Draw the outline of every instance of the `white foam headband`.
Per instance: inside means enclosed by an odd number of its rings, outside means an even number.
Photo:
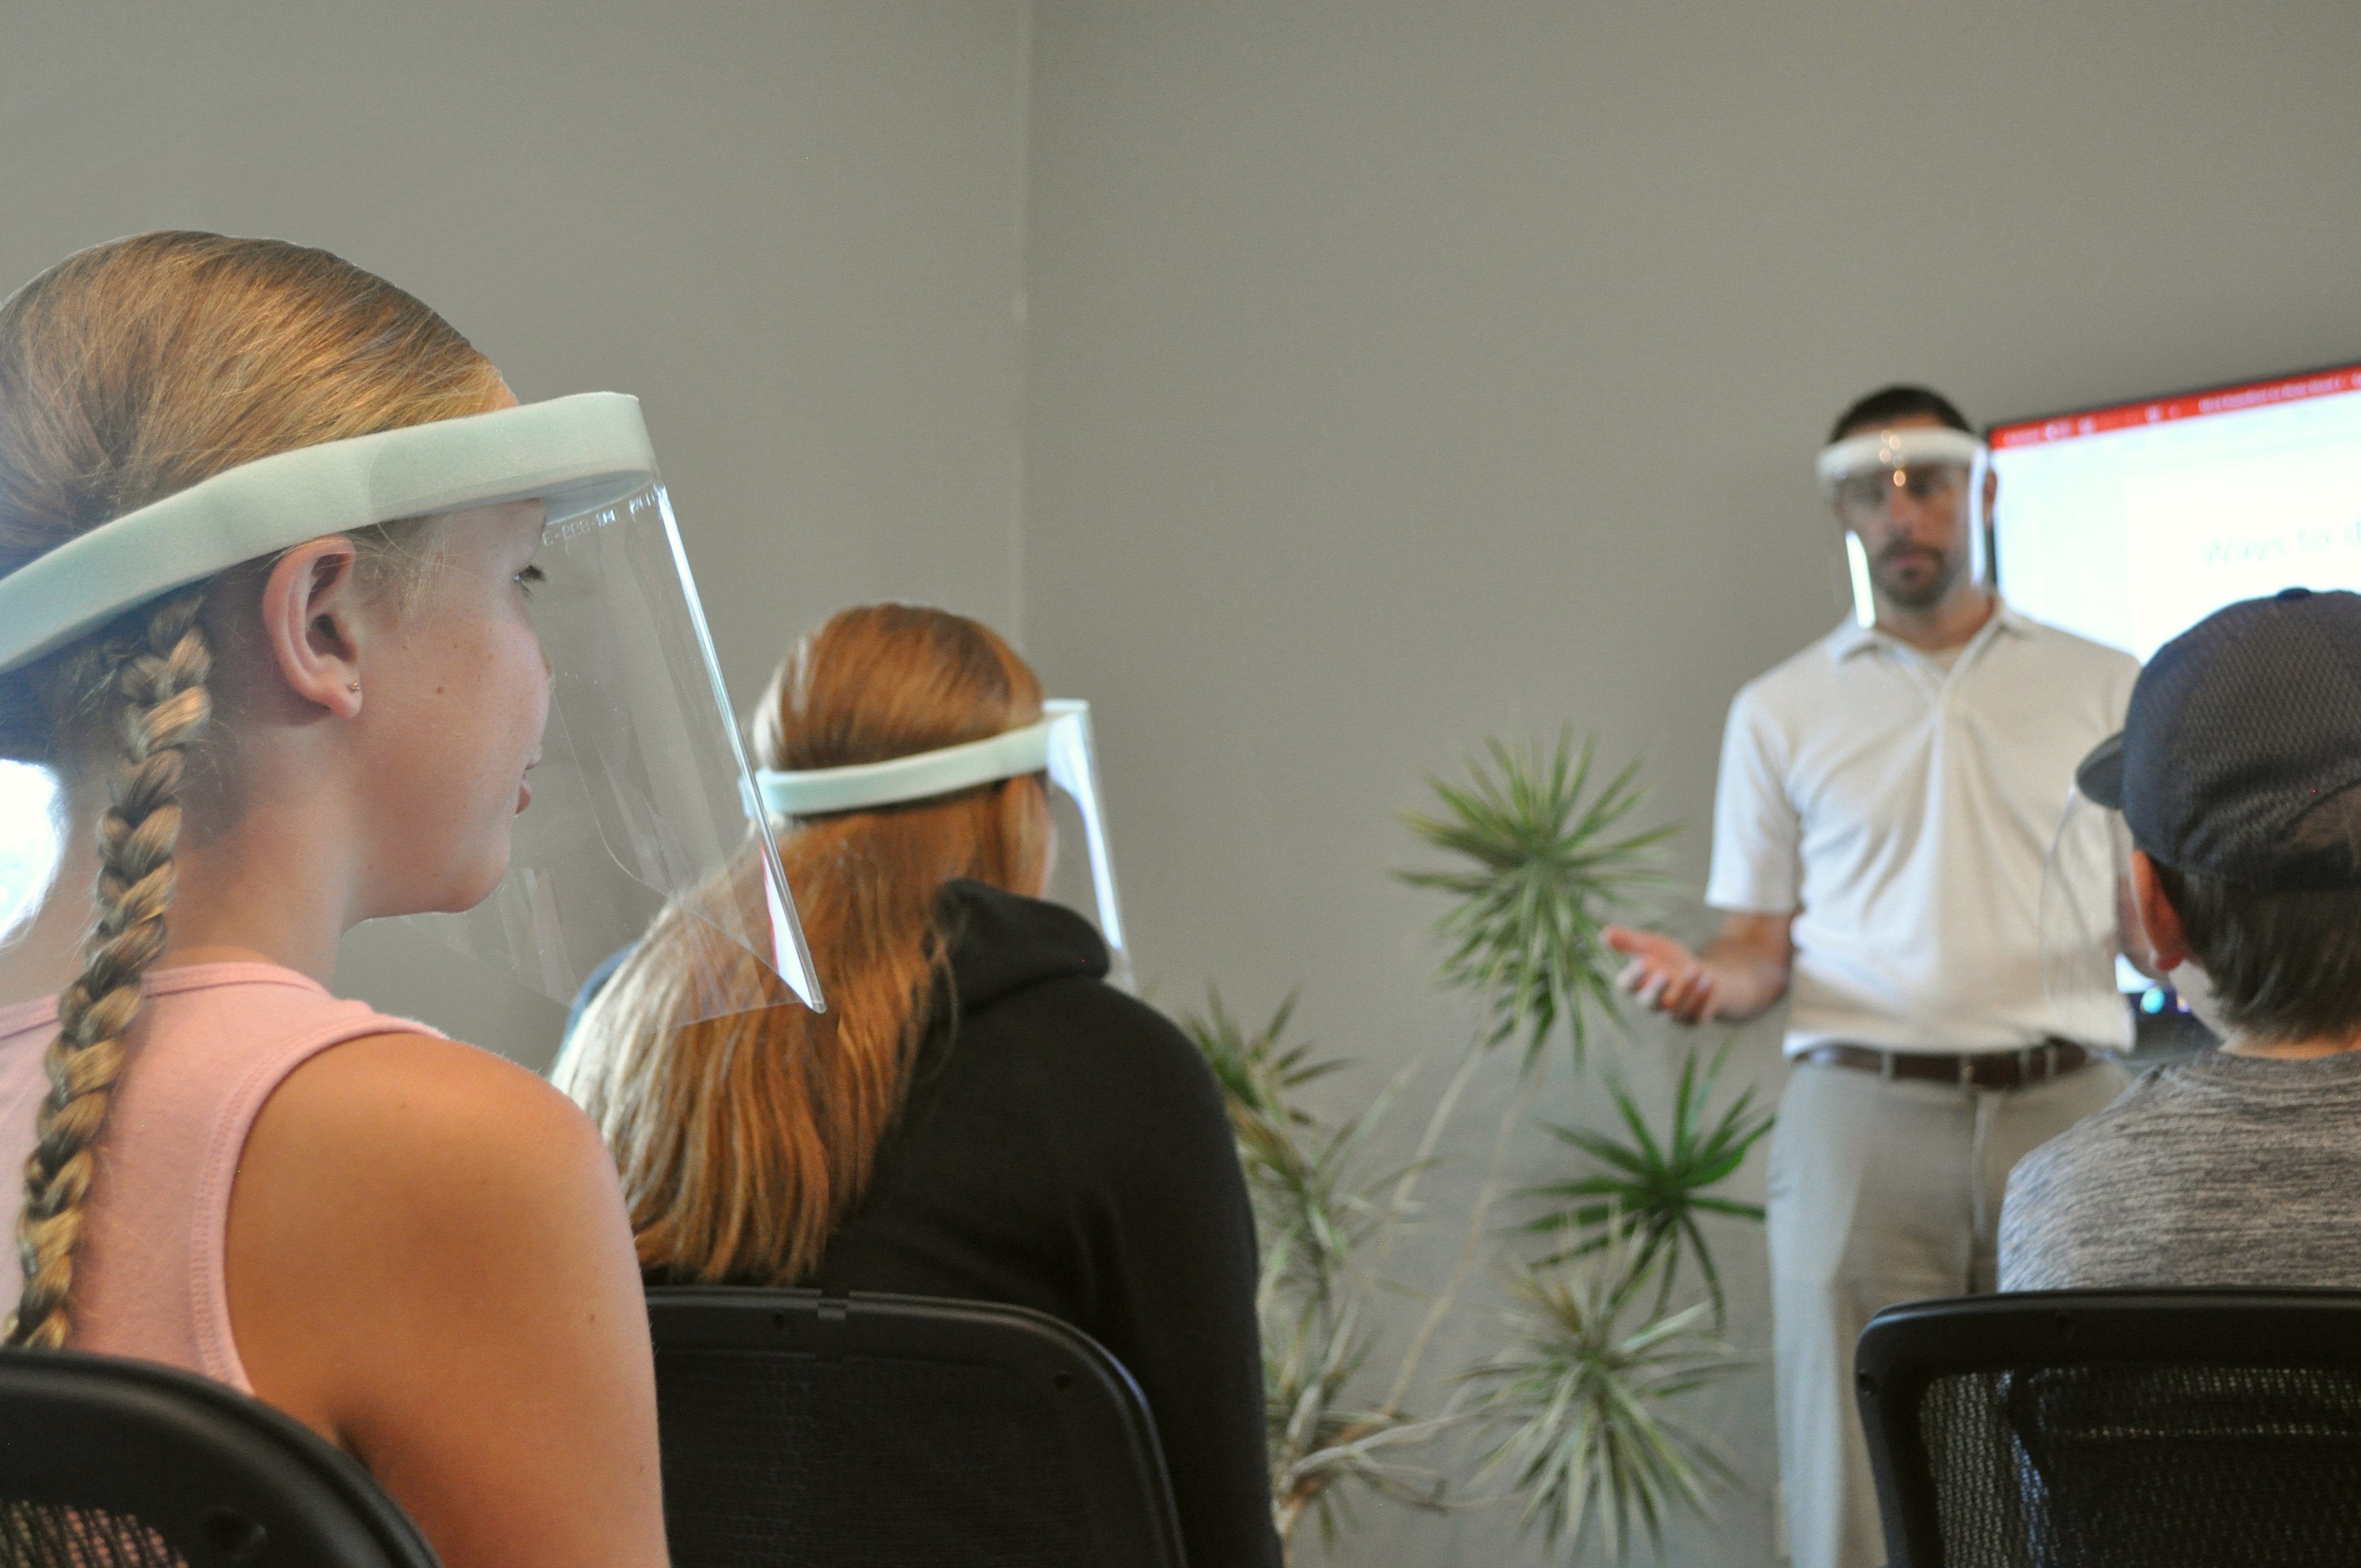
[[[1936,463],[1972,466],[1984,450],[1982,442],[1968,433],[1946,427],[1908,427],[1863,433],[1840,440],[1821,449],[1815,466],[1824,493],[1831,497],[1841,481],[1861,473]]]
[[[754,777],[770,812],[796,817],[910,802],[1043,771],[1049,766],[1051,732],[1061,719],[1088,711],[1088,703],[1075,700],[1045,700],[1042,720],[983,740],[875,762],[804,771],[757,770]]]
[[[300,448],[244,464],[86,532],[0,579],[0,673],[65,645],[140,604],[237,565],[320,537],[368,526],[530,499],[547,499],[553,519],[619,501],[656,479],[653,451],[636,398],[598,391]]]

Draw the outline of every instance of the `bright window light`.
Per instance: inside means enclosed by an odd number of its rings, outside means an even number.
[[[54,872],[59,846],[53,810],[56,794],[53,780],[47,771],[17,763],[0,762],[0,933],[5,933],[28,913],[32,904],[46,888]]]

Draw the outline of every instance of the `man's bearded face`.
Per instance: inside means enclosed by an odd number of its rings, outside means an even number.
[[[1956,585],[1969,556],[1965,529],[1969,477],[1964,467],[1938,464],[1880,471],[1846,479],[1838,488],[1839,516],[1861,542],[1874,585],[1881,596],[1903,609],[1924,609],[1939,603]]]

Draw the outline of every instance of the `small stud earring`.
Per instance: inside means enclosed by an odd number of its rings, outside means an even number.
[[[347,689],[350,693],[358,693],[361,689],[360,683],[357,680],[348,683]]]

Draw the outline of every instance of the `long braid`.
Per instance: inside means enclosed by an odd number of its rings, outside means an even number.
[[[142,977],[161,953],[176,882],[174,856],[181,827],[180,795],[187,751],[210,719],[211,651],[199,620],[204,594],[198,588],[166,599],[149,615],[144,641],[120,660],[114,684],[120,703],[122,755],[111,782],[112,805],[101,818],[94,925],[81,976],[60,993],[59,1031],[45,1059],[51,1088],[38,1113],[37,1143],[26,1167],[27,1201],[16,1228],[26,1285],[17,1309],[0,1335],[8,1343],[51,1349],[63,1347],[71,1327],[70,1299],[83,1210],[95,1174],[95,1148],[125,1058],[126,1037],[143,1000]]]

